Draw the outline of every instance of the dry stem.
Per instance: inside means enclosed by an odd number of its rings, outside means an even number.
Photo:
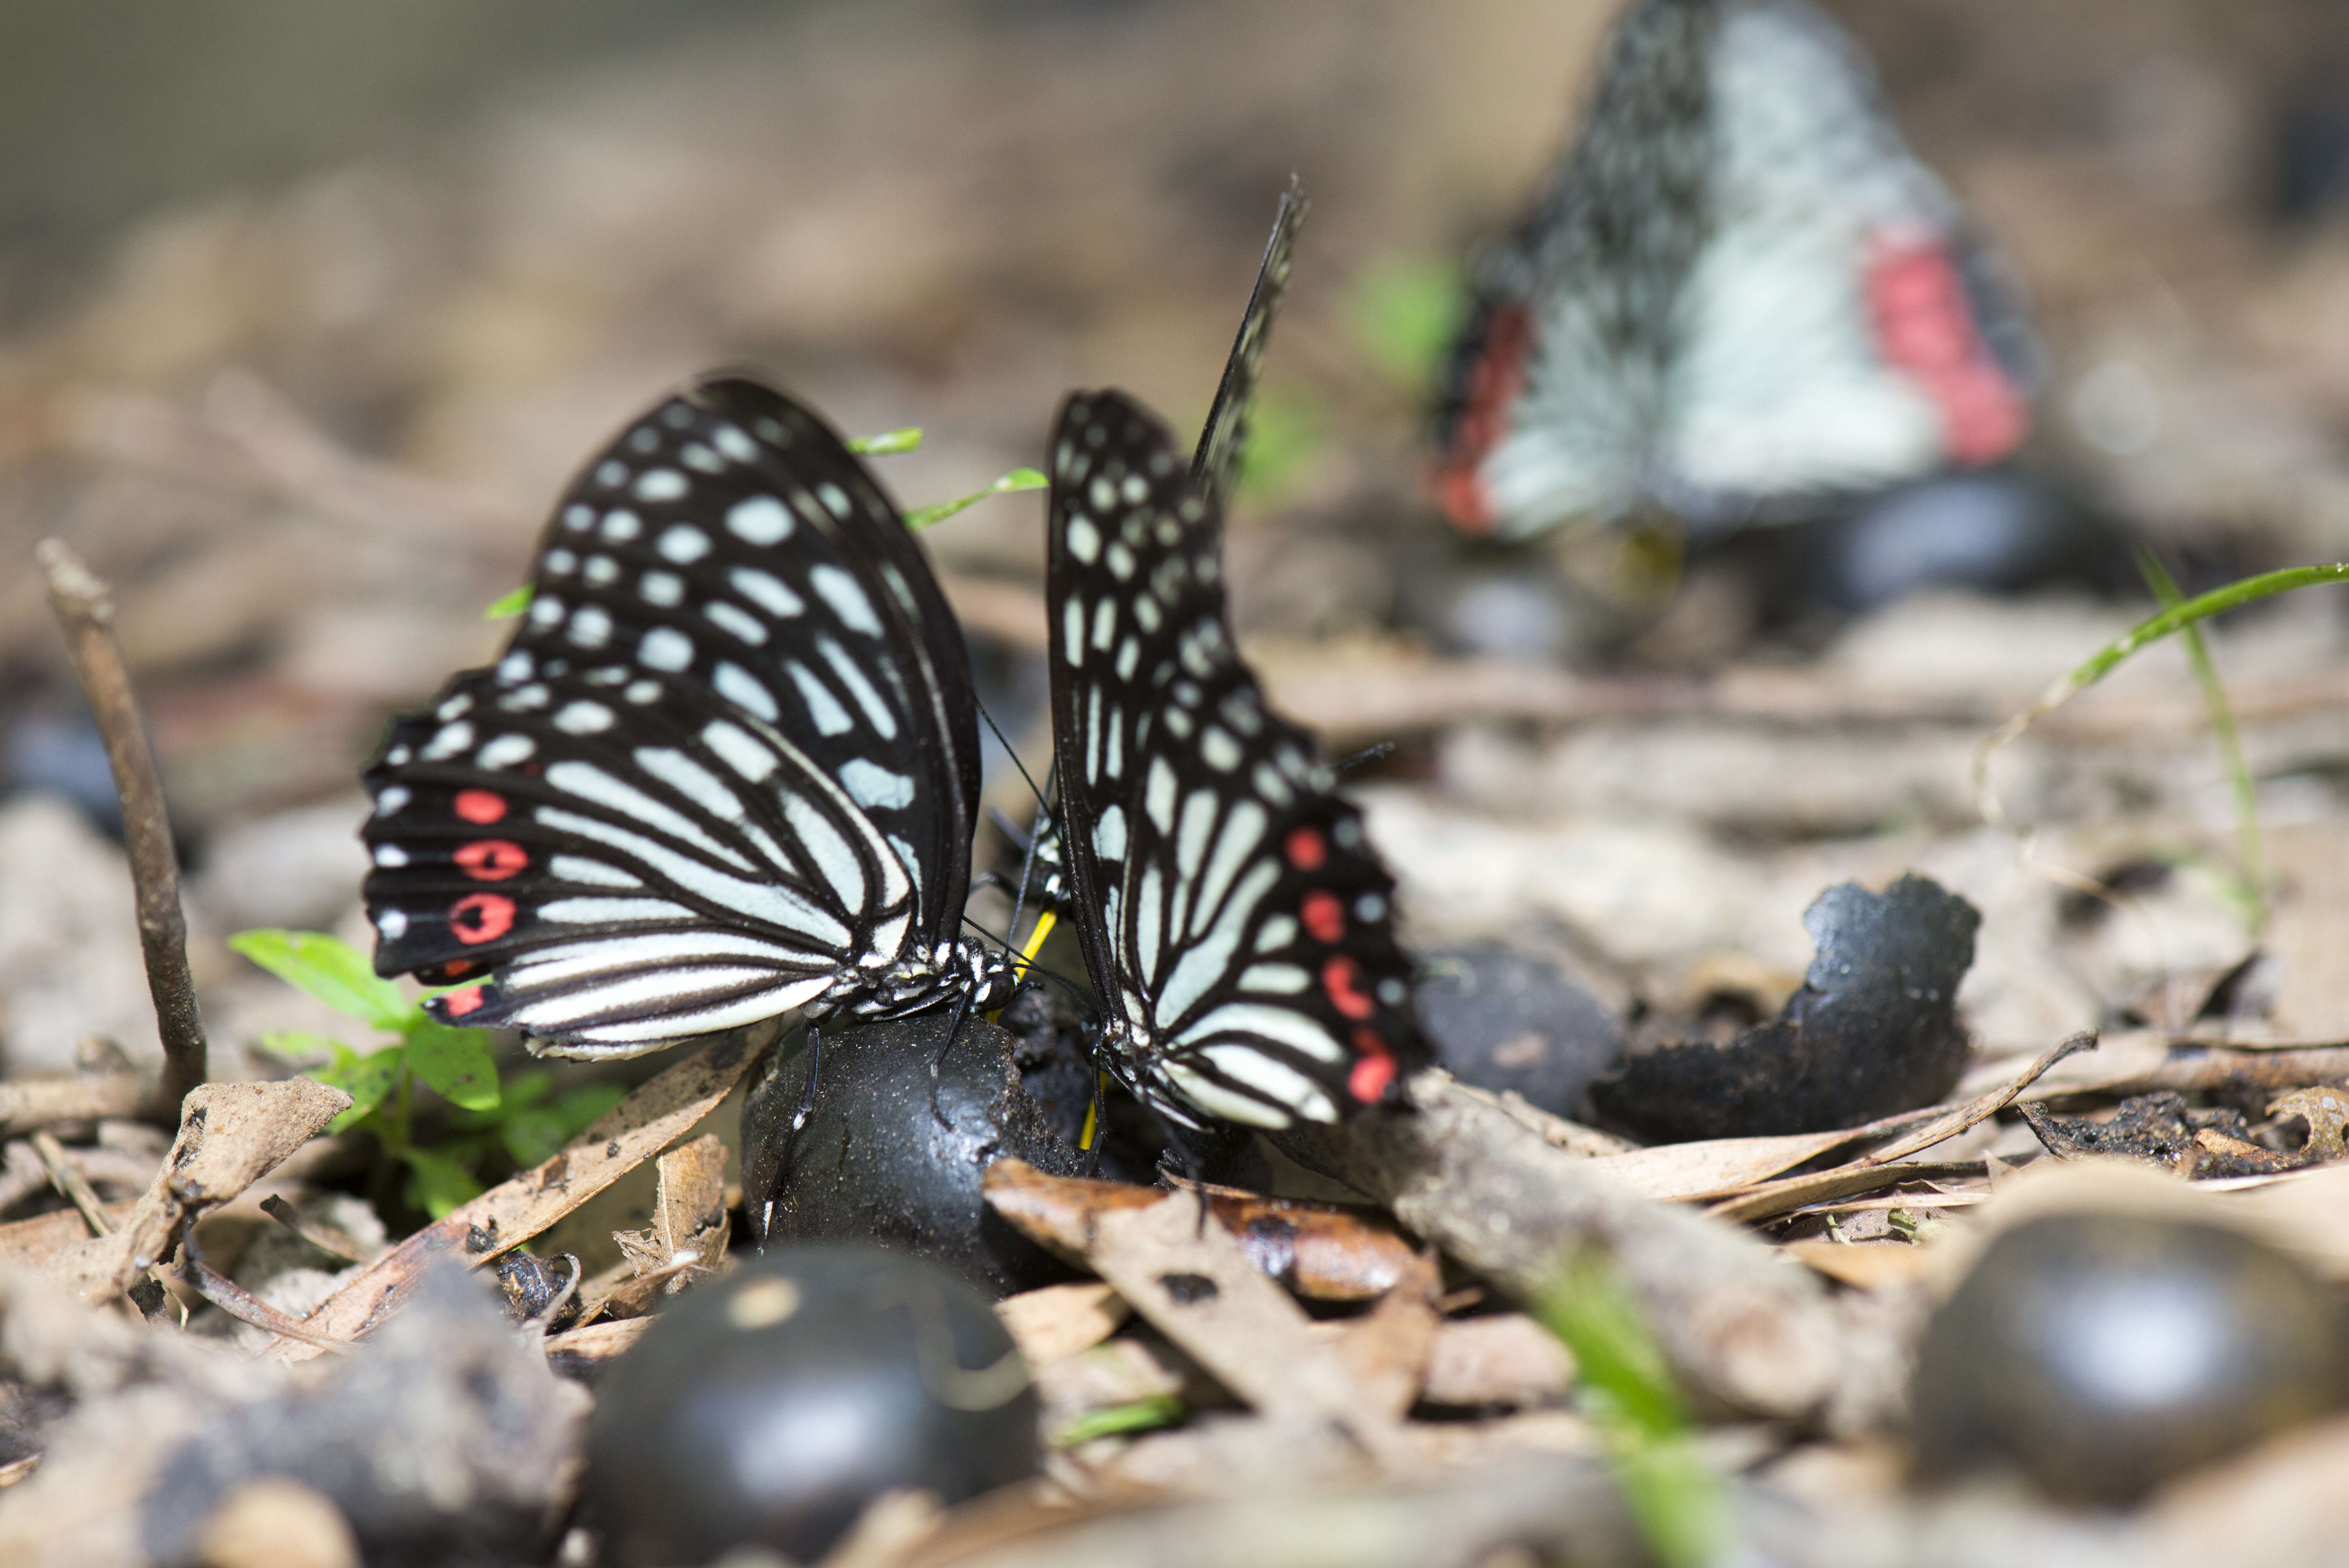
[[[114,631],[110,591],[63,541],[43,540],[35,552],[46,576],[48,596],[104,743],[120,800],[143,954],[164,1054],[160,1108],[174,1121],[184,1095],[207,1077],[207,1046],[186,954],[185,922],[180,897],[179,869],[159,775]]]

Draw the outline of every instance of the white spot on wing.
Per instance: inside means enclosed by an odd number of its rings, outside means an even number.
[[[908,776],[898,774],[861,758],[850,761],[841,769],[839,782],[856,804],[870,809],[900,809],[911,803],[914,796],[914,780]]]
[[[739,567],[729,572],[728,582],[737,592],[779,619],[787,619],[802,614],[805,603],[780,579],[771,573],[753,568]]]
[[[720,696],[771,723],[778,717],[779,709],[771,691],[749,672],[730,662],[720,662],[712,673],[712,685]]]
[[[647,470],[639,477],[634,487],[634,493],[640,499],[650,501],[672,501],[682,498],[688,492],[688,482],[685,475],[673,469],[657,468]]]
[[[746,542],[761,546],[772,545],[789,537],[796,526],[796,521],[780,500],[772,496],[761,495],[738,502],[726,513],[726,528]]]
[[[867,595],[851,573],[841,568],[826,563],[814,566],[809,573],[810,586],[827,603],[844,625],[867,636],[882,636],[883,625]]]
[[[811,717],[821,735],[831,736],[843,733],[854,727],[854,722],[844,707],[820,677],[798,661],[788,661],[785,666],[810,711]]]
[[[695,658],[694,645],[684,634],[669,627],[656,627],[647,633],[639,644],[637,660],[647,667],[673,672],[681,672],[690,667]]]
[[[519,734],[508,734],[494,738],[481,748],[477,758],[481,766],[494,769],[513,766],[528,759],[536,751],[535,743],[530,737]]]
[[[754,645],[764,645],[768,635],[766,628],[757,618],[730,602],[716,599],[704,606],[704,614],[712,623],[742,641]]]
[[[675,524],[664,531],[656,544],[659,553],[667,559],[683,564],[696,561],[709,552],[710,542],[707,535],[699,529],[685,524]]]

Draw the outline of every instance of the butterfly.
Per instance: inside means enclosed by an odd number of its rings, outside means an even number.
[[[616,1057],[784,1013],[890,1018],[954,1002],[984,1009],[1009,997],[1007,957],[959,937],[979,782],[975,701],[957,624],[900,513],[863,464],[813,413],[752,379],[711,377],[662,401],[600,451],[565,491],[540,542],[527,616],[497,665],[456,675],[427,710],[399,719],[365,777],[375,808],[362,833],[374,861],[364,889],[380,972],[457,985],[427,1004],[444,1022],[517,1026],[542,1055]]]
[[[1077,393],[1063,406],[1052,440],[1047,587],[1051,695],[1062,857],[1085,965],[1106,1014],[1096,1047],[1127,1089],[1175,1124],[1198,1129],[1204,1116],[1266,1128],[1337,1119],[1345,1109],[1387,1099],[1400,1075],[1427,1061],[1410,1014],[1410,965],[1392,934],[1392,881],[1366,842],[1358,810],[1334,795],[1307,732],[1270,712],[1231,634],[1222,576],[1220,508],[1179,455],[1168,428],[1123,393]]]
[[[1524,221],[1482,258],[1437,423],[1436,491],[1454,522],[1469,531],[1522,538],[1568,521],[1603,522],[1661,505],[1701,530],[1802,516],[1820,500],[2005,458],[2027,434],[2033,347],[2012,294],[1942,183],[1908,151],[1880,103],[1868,63],[1834,24],[1798,0],[1640,0],[1614,32],[1582,130]]]
[[[1277,206],[1275,221],[1215,397],[1192,457],[1190,470],[1202,500],[1219,518],[1233,489],[1248,432],[1248,418],[1275,317],[1289,275],[1296,238],[1311,204],[1300,182],[1293,174]],[[1022,891],[1032,891],[1044,911],[1058,911],[1066,904],[1069,890],[1059,830],[1049,811],[1040,811],[1034,830],[1026,838],[1007,830],[1005,836],[1023,851]]]

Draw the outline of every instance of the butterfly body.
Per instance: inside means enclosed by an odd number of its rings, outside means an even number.
[[[1333,794],[1307,733],[1268,710],[1231,636],[1222,581],[1221,520],[1159,422],[1120,393],[1078,394],[1064,407],[1054,438],[1048,591],[1061,849],[1086,965],[1106,1016],[1098,1041],[1104,1058],[1135,1095],[1177,1123],[1196,1128],[1205,1117],[1268,1127],[1336,1119],[1349,1109],[1384,1100],[1402,1074],[1426,1059],[1410,1015],[1409,964],[1392,936],[1392,881],[1367,847],[1356,809]]]
[[[2027,434],[2030,344],[2020,316],[1942,183],[1909,154],[1880,106],[1867,61],[1828,20],[1797,0],[1642,0],[1618,26],[1582,132],[1525,222],[1485,257],[1440,423],[1439,495],[1455,522],[1467,530],[1524,537],[1566,521],[1606,521],[1661,503],[1701,528],[1800,515],[1823,496],[1854,493],[2006,457]]]
[[[777,1015],[895,1016],[958,1000],[990,1007],[1009,995],[1009,961],[958,936],[978,785],[976,722],[965,655],[951,614],[895,507],[822,421],[779,393],[744,378],[712,378],[665,401],[626,430],[571,485],[540,545],[528,617],[497,665],[455,676],[429,710],[400,720],[365,778],[377,807],[363,833],[376,861],[366,888],[379,970],[457,986],[429,1005],[450,1023],[513,1025],[545,1055],[633,1055],[678,1039]]]

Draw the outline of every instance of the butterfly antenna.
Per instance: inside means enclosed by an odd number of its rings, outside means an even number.
[[[1011,763],[1030,788],[1040,807],[1049,814],[1050,810],[1043,789],[1039,787],[1021,761],[1016,749],[983,704],[978,702],[974,696],[974,706],[988,729],[1003,747]]]

